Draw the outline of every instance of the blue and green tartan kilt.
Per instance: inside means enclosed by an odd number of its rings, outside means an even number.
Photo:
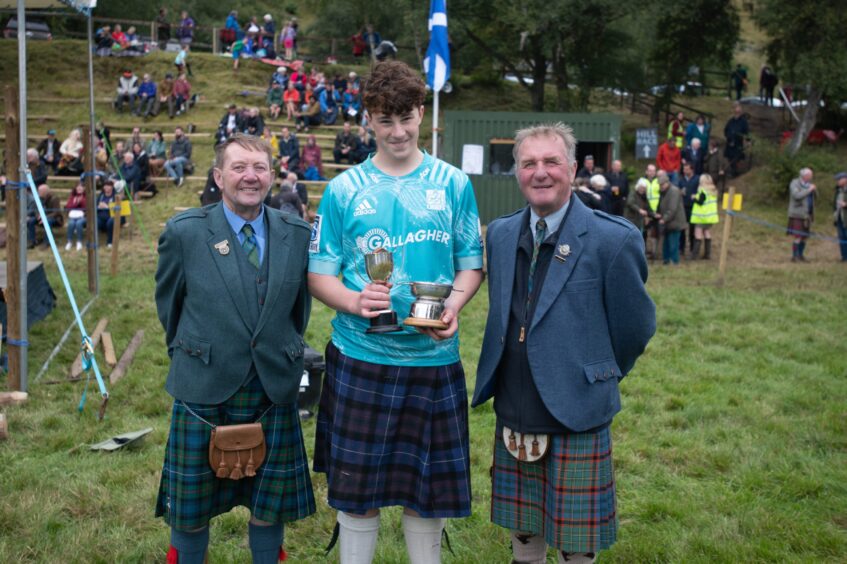
[[[267,410],[261,420],[265,436],[266,456],[255,477],[236,480],[217,478],[210,467],[208,455],[211,428],[189,412],[182,401],[174,401],[171,424],[156,507],[156,516],[162,516],[170,526],[179,530],[193,530],[207,526],[212,517],[226,512],[239,505],[247,507],[256,519],[273,523],[284,523],[304,518],[315,512],[315,504],[296,404],[272,406],[257,376],[222,404],[212,405],[188,403],[189,407],[199,416],[216,425],[253,423]]]
[[[471,498],[467,392],[461,363],[428,367],[406,367],[375,364],[351,358],[343,354],[330,342],[326,350],[326,372],[317,418],[314,463],[314,471],[327,473],[328,504],[337,510],[358,514],[377,508],[397,505],[412,509],[425,518],[470,516]]]
[[[498,424],[498,432],[495,438],[494,459],[492,470],[492,522],[511,530],[543,535],[548,545],[565,552],[596,552],[610,547],[616,541],[617,525],[615,486],[610,431],[609,426],[597,432],[551,435],[551,446],[546,456],[539,462],[520,462],[509,453],[502,439],[502,427]]]

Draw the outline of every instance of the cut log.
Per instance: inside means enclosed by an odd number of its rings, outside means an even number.
[[[0,405],[18,405],[24,402],[28,399],[28,394],[25,392],[15,391],[10,392],[0,392]]]
[[[8,439],[8,429],[6,417],[4,413],[0,413],[0,440]]]
[[[144,334],[144,330],[139,330],[135,334],[109,377],[111,384],[115,384],[120,379],[124,376],[142,342]]]
[[[101,318],[98,322],[93,333],[90,335],[94,351],[95,350],[99,342],[101,335],[106,328],[108,322],[108,318]],[[82,362],[82,355],[80,352],[72,365],[70,373],[70,378],[77,378],[83,373]]]
[[[101,336],[101,340],[103,347],[106,365],[107,364],[112,367],[115,366],[117,362],[116,355],[110,331],[109,333],[104,331]]]

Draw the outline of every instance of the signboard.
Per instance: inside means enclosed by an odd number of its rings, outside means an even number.
[[[742,210],[742,206],[743,194],[735,194],[732,203],[732,211],[738,212]],[[729,203],[729,194],[725,193],[723,196],[722,205],[722,210],[727,210]]]
[[[481,175],[483,172],[483,166],[484,148],[482,145],[470,144],[465,144],[462,149],[462,163],[461,170],[467,174],[472,175]]]
[[[129,200],[122,200],[120,203],[120,216],[131,216],[131,204]],[[110,217],[114,217],[118,207],[115,203],[110,206]]]
[[[658,150],[659,142],[657,129],[653,128],[638,128],[636,132],[635,159],[655,159]]]

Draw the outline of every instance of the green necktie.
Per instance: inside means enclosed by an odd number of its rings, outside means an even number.
[[[247,256],[249,262],[258,270],[260,265],[258,244],[252,227],[249,223],[245,223],[242,229],[244,236],[242,246]]]
[[[538,256],[541,244],[546,236],[547,225],[545,219],[538,219],[536,224],[534,245],[531,259],[528,282],[528,295],[527,297],[528,303],[531,298],[533,290],[534,275],[536,270]]]

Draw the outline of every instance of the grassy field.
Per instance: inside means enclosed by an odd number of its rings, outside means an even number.
[[[788,261],[790,243],[781,232],[741,221],[735,225],[726,286],[715,287],[716,261],[687,263],[676,269],[652,265],[648,288],[658,306],[658,332],[634,370],[622,384],[623,410],[613,425],[621,526],[618,544],[600,556],[601,562],[847,562],[847,347],[845,343],[845,265],[836,262],[837,248],[830,242],[812,241],[807,252],[813,261],[799,266]],[[101,293],[84,319],[90,332],[100,317],[108,317],[119,356],[137,329],[145,329],[145,340],[126,377],[112,388],[105,422],[95,421],[98,398],[92,386],[84,414],[75,410],[84,384],[63,382],[77,349],[75,334],[40,379],[33,379],[72,318],[51,254],[40,248],[29,259],[42,260],[59,299],[55,312],[30,330],[30,400],[23,406],[6,409],[12,438],[0,444],[0,562],[162,562],[168,545],[168,527],[152,517],[172,401],[162,388],[169,363],[153,303],[155,256],[137,230],[123,242],[120,275],[108,276],[108,254],[101,255]],[[510,562],[506,533],[488,522],[494,414],[490,404],[471,412],[474,515],[448,524],[454,554],[444,551],[445,563]],[[322,475],[313,476],[319,513],[287,528],[287,548],[293,562],[322,562],[335,517],[325,504],[326,487]],[[246,510],[239,509],[213,522],[210,562],[247,562]],[[218,118],[221,106],[239,87],[222,79],[228,72],[222,62],[197,56],[195,70],[211,101],[194,115],[206,121]],[[462,356],[472,391],[487,308],[485,288],[461,314]],[[83,97],[85,87],[72,81],[61,51],[79,49],[70,44],[34,48],[32,66],[48,70],[46,55],[53,53],[58,85],[34,78],[35,91]],[[194,188],[168,188],[141,208],[141,219],[154,238],[175,207],[197,204]],[[390,564],[406,561],[398,509],[385,510],[376,561]],[[155,430],[138,449],[106,454],[89,452],[87,445],[120,433],[150,426]],[[330,311],[316,302],[306,337],[320,351],[329,338]],[[62,254],[80,303],[88,301],[83,254]],[[784,202],[762,200],[744,211],[777,224],[784,223]],[[98,61],[98,96],[108,96],[111,89],[111,61]],[[0,46],[0,82],[9,79],[9,43]],[[248,83],[264,84],[265,69],[246,68]],[[82,106],[61,114],[65,126],[85,116]],[[314,422],[306,422],[304,432],[310,457],[313,448]],[[763,169],[749,178],[744,190],[755,194],[757,179],[768,175]],[[164,70],[171,62],[163,56],[150,62]],[[821,206],[831,201],[831,191],[822,194]],[[833,230],[822,222],[817,227],[831,235]]]

